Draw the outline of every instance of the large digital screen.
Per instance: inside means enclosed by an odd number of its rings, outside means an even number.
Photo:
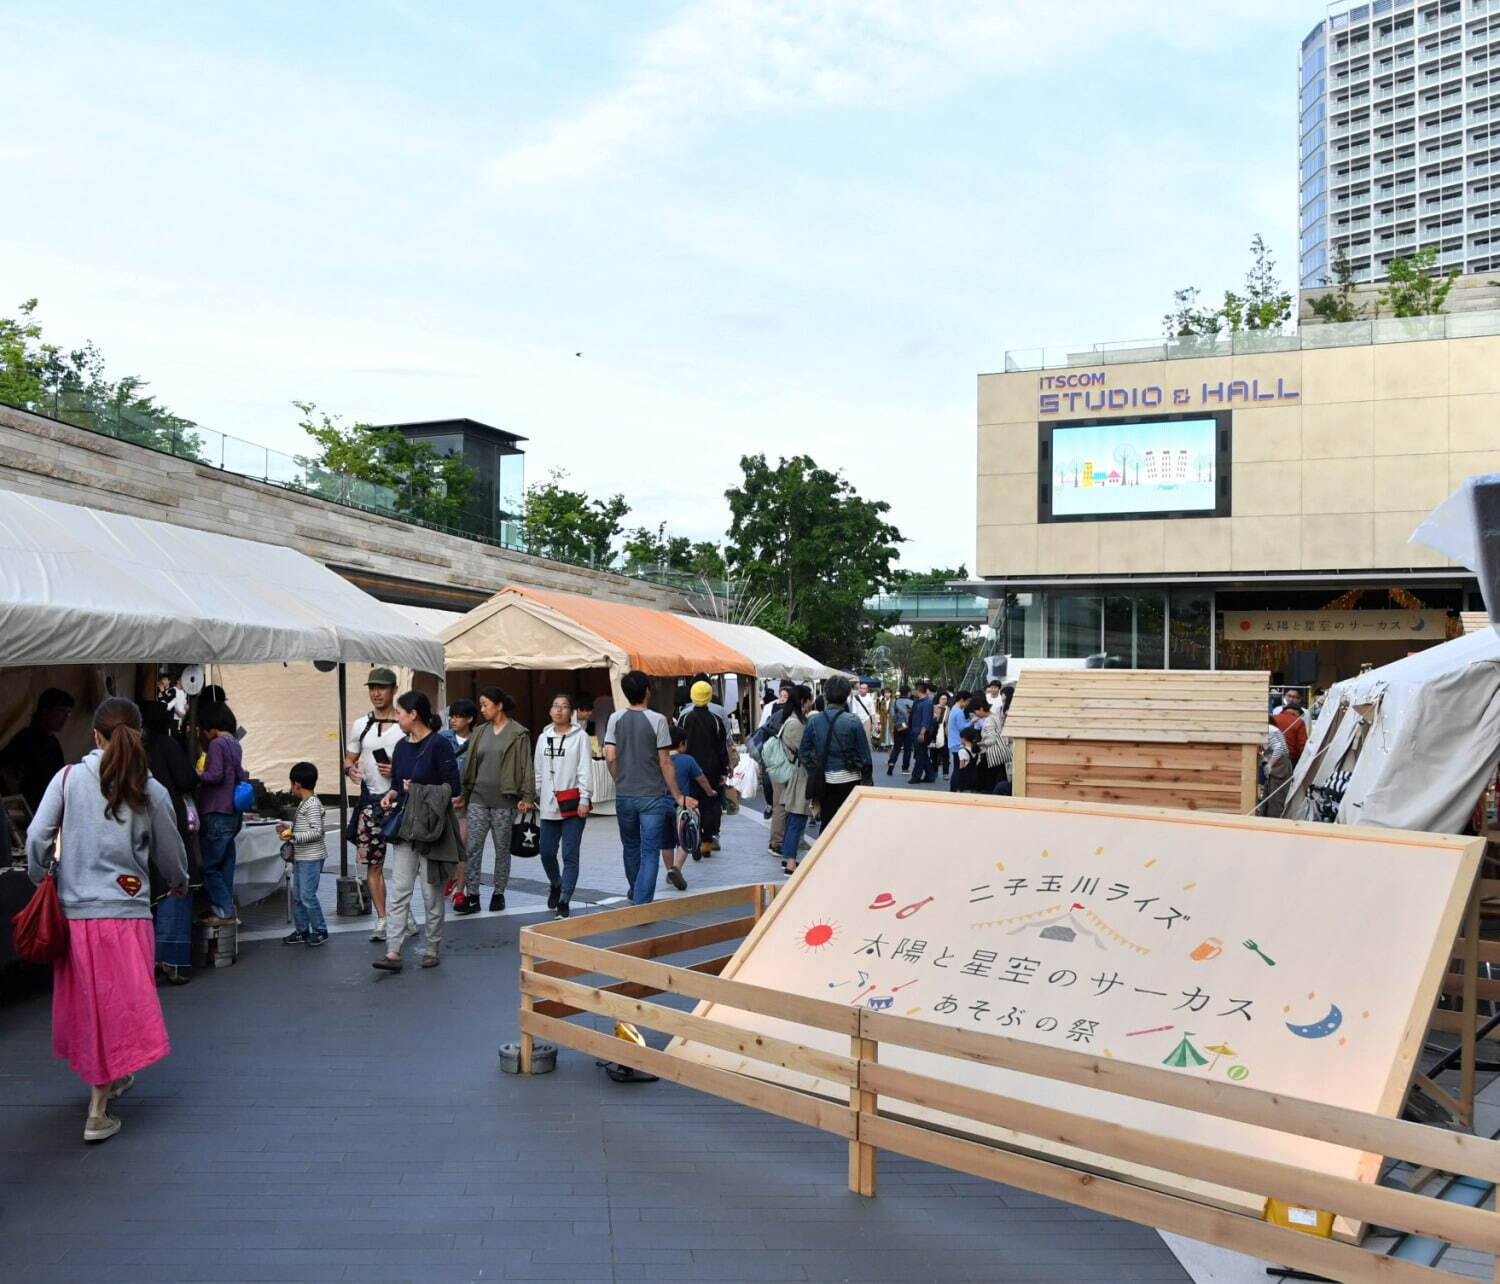
[[[1042,424],[1039,457],[1039,521],[1098,520],[1140,517],[1225,515],[1228,511],[1228,414],[1162,415],[1146,419],[1094,420]]]

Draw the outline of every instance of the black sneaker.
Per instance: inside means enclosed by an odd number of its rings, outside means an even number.
[[[773,818],[773,810],[770,808],[766,808],[763,813],[763,818],[769,821]]]
[[[489,910],[493,912],[505,909],[506,904],[504,894],[500,892],[496,892],[492,894],[489,903]],[[477,898],[475,896],[475,911],[478,909]]]
[[[282,945],[289,945],[306,944],[308,939],[308,934],[301,931],[294,931],[282,939]]]
[[[327,931],[321,932],[311,932],[308,934],[305,942],[308,947],[317,947],[325,944],[329,935]]]
[[[674,868],[668,870],[666,875],[668,880],[674,888],[680,891],[687,891],[687,883],[680,869]]]
[[[561,899],[561,889],[559,885],[550,885],[547,901],[547,907],[550,909],[556,909]]]
[[[472,915],[479,912],[480,906],[478,894],[465,896],[463,905],[454,907],[453,914],[460,916]]]
[[[567,918],[570,914],[570,906],[568,901],[559,901],[555,910],[557,918]]]

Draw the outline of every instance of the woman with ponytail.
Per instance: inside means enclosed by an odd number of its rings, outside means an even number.
[[[135,1072],[167,1056],[170,1047],[153,978],[154,949],[149,882],[153,866],[173,897],[188,894],[188,874],[185,853],[168,791],[150,776],[139,708],[129,700],[112,697],[98,707],[93,722],[95,749],[74,767],[66,767],[51,780],[28,832],[27,850],[32,881],[38,883],[55,868],[58,898],[69,924],[68,952],[54,964],[53,1048],[91,1088],[83,1140],[102,1141],[120,1131],[121,1121],[107,1113],[108,1102],[130,1089]]]

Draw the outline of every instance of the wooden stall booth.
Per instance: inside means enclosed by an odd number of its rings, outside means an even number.
[[[1264,672],[1102,670],[1029,670],[1023,673],[1004,727],[1014,746],[1014,796],[1115,803],[1244,814],[1256,807],[1258,757],[1267,729],[1269,674]]]

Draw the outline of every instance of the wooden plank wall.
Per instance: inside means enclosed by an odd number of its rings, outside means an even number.
[[[1032,740],[1026,746],[1024,788],[1016,791],[1026,797],[1118,803],[1238,814],[1246,811],[1244,792],[1245,772],[1243,745],[1161,744],[1138,742]],[[1255,780],[1253,757],[1249,769],[1252,788]]]
[[[1033,670],[1023,673],[1004,729],[1015,745],[1013,788],[1015,795],[1243,814],[1253,810],[1257,800],[1257,758],[1266,728],[1269,674],[1258,672],[1112,670]]]

